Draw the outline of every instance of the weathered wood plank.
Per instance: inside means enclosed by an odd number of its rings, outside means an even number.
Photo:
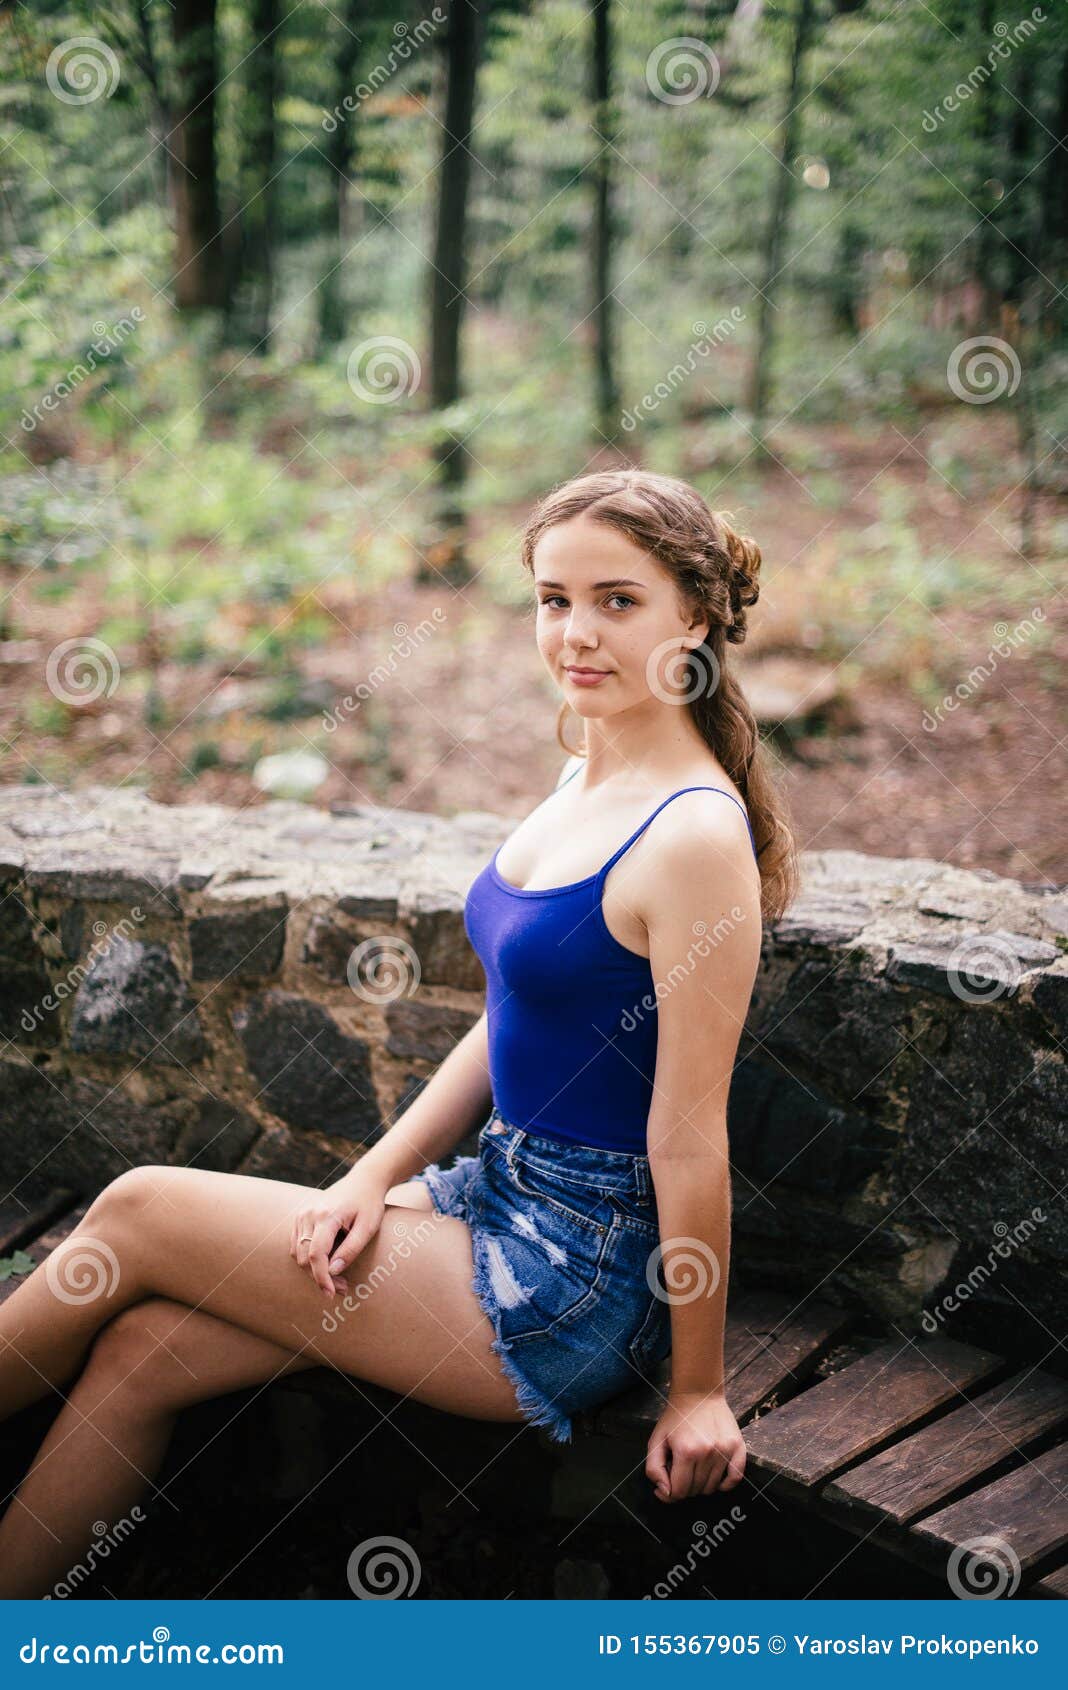
[[[913,1525],[913,1534],[927,1543],[948,1551],[979,1538],[997,1538],[1007,1545],[1024,1570],[1068,1544],[1068,1443],[1061,1443],[994,1482]]]
[[[1025,1590],[1023,1594],[1028,1598],[1068,1599],[1068,1564],[1051,1572]]]
[[[851,1324],[850,1313],[831,1304],[812,1302],[794,1310],[794,1298],[780,1292],[757,1291],[744,1294],[729,1305],[724,1334],[724,1363],[728,1402],[740,1422],[774,1391],[791,1396],[814,1369],[830,1342]],[[647,1436],[663,1410],[670,1379],[670,1355],[658,1368],[651,1385],[641,1384],[591,1413],[578,1417],[577,1428],[604,1435]]]
[[[809,1302],[795,1309],[791,1297],[771,1299],[759,1293],[743,1297],[729,1318],[725,1335],[725,1367],[728,1400],[739,1423],[743,1422],[773,1393],[791,1397],[810,1375],[833,1340],[845,1332],[852,1323],[848,1311],[826,1302]]]
[[[87,1201],[64,1214],[36,1239],[25,1247],[26,1252],[38,1265],[69,1235],[84,1216],[91,1204]],[[14,1275],[0,1282],[0,1305],[5,1302],[28,1275]]]
[[[747,1429],[746,1441],[753,1472],[784,1477],[805,1488],[818,1484],[909,1427],[1002,1365],[1000,1356],[943,1338],[924,1342],[890,1342],[810,1388]]]
[[[970,1481],[1032,1445],[1038,1438],[1068,1421],[1068,1382],[1036,1370],[1018,1373],[830,1482],[822,1494],[824,1501],[902,1525],[933,1508]]]

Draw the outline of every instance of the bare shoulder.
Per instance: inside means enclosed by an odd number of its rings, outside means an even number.
[[[692,907],[707,905],[711,893],[718,905],[760,909],[760,876],[752,845],[745,806],[732,783],[709,780],[696,790],[680,792],[656,817],[645,834],[648,842],[634,886],[643,920],[683,918]]]
[[[735,870],[755,864],[746,809],[739,796],[728,787],[717,790],[698,790],[682,793],[657,817],[655,825],[664,823],[657,836],[657,857],[659,865],[683,872],[730,868]]]

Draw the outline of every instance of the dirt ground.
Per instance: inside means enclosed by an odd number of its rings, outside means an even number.
[[[1066,741],[1064,572],[1053,556],[1053,539],[1064,529],[1063,500],[1046,493],[1037,508],[1039,545],[1028,559],[1018,549],[1018,499],[1011,482],[966,499],[932,465],[934,435],[925,428],[908,437],[894,427],[862,436],[843,429],[804,430],[804,447],[836,481],[835,497],[819,501],[785,459],[747,483],[727,472],[710,503],[728,507],[763,548],[762,592],[740,660],[789,651],[833,668],[844,689],[826,718],[775,736],[785,794],[802,849],[848,848],[888,855],[927,856],[1043,884],[1068,882],[1068,845],[1062,815]],[[317,746],[331,766],[311,803],[367,802],[444,814],[480,808],[518,819],[551,790],[563,759],[554,735],[558,697],[536,651],[531,610],[509,605],[480,578],[459,592],[397,579],[369,600],[355,580],[335,577],[316,593],[335,635],[304,654],[302,674],[313,701],[271,720],[240,694],[261,673],[250,663],[160,663],[155,678],[163,714],[151,729],[138,690],[124,687],[85,709],[73,709],[59,732],[30,726],[21,709],[27,685],[37,687],[54,641],[94,626],[92,579],[58,609],[16,587],[18,646],[0,647],[0,723],[8,739],[4,781],[46,778],[76,786],[133,779],[161,802],[219,801],[242,806],[265,801],[251,775],[257,754]],[[936,672],[947,693],[989,652],[995,626],[1017,623],[1023,601],[1041,607],[1044,638],[1014,650],[930,731],[912,682],[915,669]],[[925,557],[958,572],[936,610],[923,601],[922,575],[894,574],[881,550],[889,499],[908,512],[907,534],[921,535]],[[368,701],[326,736],[320,698],[341,697],[364,680]],[[389,656],[420,626],[429,631],[394,663]],[[841,583],[837,570],[854,554],[862,569]],[[989,421],[981,440],[988,455],[999,446]],[[1001,609],[996,588],[999,577],[1014,588]],[[701,454],[696,446],[679,473],[692,474]],[[233,652],[245,650],[235,626]]]

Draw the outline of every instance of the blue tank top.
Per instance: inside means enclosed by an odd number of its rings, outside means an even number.
[[[608,872],[672,798],[693,790],[719,791],[738,804],[723,788],[694,786],[669,795],[594,875],[560,887],[523,890],[505,881],[497,868],[497,852],[471,884],[465,904],[464,927],[485,971],[489,1059],[493,1102],[505,1121],[533,1133],[610,1150],[646,1155],[647,1127],[656,1061],[658,1022],[654,981],[649,960],[621,944],[609,931],[602,912],[602,891]]]

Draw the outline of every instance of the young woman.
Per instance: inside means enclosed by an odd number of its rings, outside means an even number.
[[[387,1134],[328,1189],[185,1167],[146,1165],[127,1170],[99,1195],[74,1233],[0,1308],[0,1417],[76,1381],[0,1527],[0,1595],[42,1595],[80,1559],[98,1522],[117,1523],[153,1482],[178,1412],[194,1402],[323,1364],[464,1417],[542,1425],[566,1441],[574,1412],[614,1397],[672,1351],[670,1387],[648,1445],[646,1471],[659,1500],[674,1501],[736,1487],[744,1472],[745,1446],[725,1394],[722,1350],[731,1217],[725,1104],[758,963],[762,917],[781,913],[796,889],[796,850],[764,762],[753,717],[726,662],[726,645],[744,638],[747,607],[756,602],[760,552],[684,482],[643,471],[587,474],[553,491],[531,515],[522,549],[537,595],[537,645],[551,677],[585,728],[572,771],[509,837],[469,890],[465,923],[487,974],[487,1009]],[[439,1160],[480,1122],[479,1153],[442,1170]]]

